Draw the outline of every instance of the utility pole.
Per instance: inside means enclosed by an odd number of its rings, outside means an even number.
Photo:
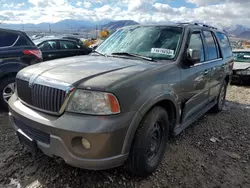
[[[22,20],[22,29],[24,32],[24,27],[23,22]]]
[[[97,38],[98,33],[97,35],[97,29],[98,29],[96,24],[96,40]]]
[[[51,35],[51,25],[49,23],[49,31]]]

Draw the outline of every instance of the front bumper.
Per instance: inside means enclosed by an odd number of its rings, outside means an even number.
[[[86,169],[99,170],[113,168],[122,165],[126,160],[128,156],[128,153],[122,153],[125,138],[127,131],[135,113],[131,112],[112,116],[90,116],[86,115],[69,113],[65,112],[62,116],[53,116],[31,109],[20,102],[15,93],[9,101],[10,120],[13,127],[16,131],[20,129],[33,139],[35,140],[39,149],[45,154],[51,157],[60,157],[67,163],[73,166]],[[85,149],[81,143],[81,138],[87,139],[90,143],[90,149]]]
[[[250,82],[250,71],[246,70],[248,71],[245,71],[245,75],[243,71],[241,74],[236,73],[238,72],[234,70],[233,73],[231,82],[234,83],[235,83]]]

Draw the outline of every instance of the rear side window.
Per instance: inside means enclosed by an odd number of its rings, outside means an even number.
[[[55,41],[46,41],[42,43],[43,44],[38,45],[38,48],[42,50],[57,50],[57,42]]]
[[[216,34],[220,44],[222,52],[223,52],[224,56],[224,57],[228,58],[226,57],[232,57],[233,53],[232,55],[232,50],[228,37],[224,34],[220,32],[217,32]]]
[[[15,43],[18,37],[18,34],[6,32],[4,31],[0,31],[0,42],[1,40],[0,44],[0,48],[2,47],[6,47],[11,46]]]
[[[23,36],[20,36],[20,37],[15,45],[16,46],[33,46],[33,45],[28,39]]]
[[[217,59],[219,58],[219,54],[217,46],[214,38],[211,32],[209,31],[203,31],[205,39],[205,40],[207,47],[207,52],[208,60],[212,60]]]
[[[60,49],[79,49],[80,47],[80,46],[75,44],[74,42],[68,41],[60,41]]]

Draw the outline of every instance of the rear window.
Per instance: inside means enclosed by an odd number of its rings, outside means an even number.
[[[32,46],[34,45],[30,42],[32,41],[28,41],[30,40],[26,38],[27,37],[21,36],[20,37],[15,45],[16,46]]]
[[[223,53],[226,58],[228,57],[232,57],[233,53],[232,55],[232,50],[228,37],[224,34],[220,32],[216,32],[218,33],[216,34],[220,44],[221,48],[221,49]]]
[[[11,46],[15,43],[19,35],[14,33],[4,32],[6,31],[0,31],[0,42],[1,40],[0,44],[0,48],[2,47],[6,47]]]

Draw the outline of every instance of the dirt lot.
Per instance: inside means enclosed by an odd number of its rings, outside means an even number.
[[[237,187],[250,188],[250,88],[245,87],[229,86],[229,90],[227,98],[227,105],[219,115],[207,114],[196,123],[189,127],[186,131],[176,138],[172,139],[170,145],[163,161],[156,173],[149,177],[144,179],[131,176],[121,167],[116,169],[98,172],[79,169],[71,167],[63,163],[42,155],[35,157],[31,155],[28,150],[19,145],[17,139],[9,125],[8,118],[5,114],[0,115],[0,187],[19,187],[17,188],[25,187],[33,183],[34,187],[47,187],[51,188],[56,187],[60,188],[95,187],[168,187],[174,188],[179,187],[201,188],[224,187],[224,188]]]

